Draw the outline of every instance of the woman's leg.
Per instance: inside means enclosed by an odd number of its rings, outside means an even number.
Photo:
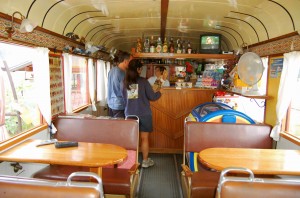
[[[147,168],[154,165],[154,161],[152,159],[148,158],[149,150],[149,132],[141,132],[141,147],[143,158],[142,166],[143,168]]]
[[[143,157],[142,167],[145,168],[147,168],[154,165],[154,161],[148,157],[149,153],[149,137],[150,131],[154,130],[153,129],[152,124],[152,116],[150,115],[146,116],[140,116],[140,133],[141,145],[141,149]]]
[[[141,132],[141,149],[143,157],[143,160],[147,160],[148,159],[149,149],[149,132]]]

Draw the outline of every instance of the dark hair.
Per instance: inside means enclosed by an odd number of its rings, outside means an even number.
[[[167,69],[163,66],[156,66],[155,70],[156,69],[159,69],[161,74],[163,74],[163,72]]]
[[[129,62],[127,72],[126,70],[126,75],[124,79],[124,84],[127,89],[130,90],[129,86],[132,84],[138,83],[137,82],[137,78],[138,80],[139,75],[137,71],[138,68],[142,67],[142,64],[139,60],[135,59],[134,59]]]
[[[124,61],[125,60],[129,60],[131,55],[127,52],[120,52],[118,55],[118,62],[120,63]]]

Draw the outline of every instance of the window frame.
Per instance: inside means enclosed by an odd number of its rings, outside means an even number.
[[[300,138],[295,136],[289,132],[289,126],[288,124],[290,120],[291,115],[290,110],[291,112],[291,103],[288,108],[287,112],[283,120],[282,121],[281,131],[280,135],[293,143],[299,146],[300,146]]]
[[[46,122],[41,113],[39,113],[40,119],[40,124],[28,130],[21,132],[14,136],[0,142],[0,151],[4,149],[8,148],[19,142],[44,130],[48,128],[48,126],[46,123]],[[28,45],[23,43],[7,42],[1,40],[0,42],[5,44],[12,45],[18,47],[18,46],[23,47],[33,48],[33,46],[32,45]]]
[[[45,124],[44,118],[43,121],[44,124],[42,124],[27,131],[25,131],[8,139],[1,142],[0,143],[0,151],[1,151],[10,147],[17,143],[18,143],[40,132],[47,129],[49,125]]]
[[[0,151],[1,151],[10,147],[30,137],[43,131],[48,129],[48,126],[44,118],[43,120],[42,114],[40,114],[41,120],[41,124],[26,131],[24,131],[6,140],[0,142]],[[89,94],[89,88],[88,90],[89,84],[88,65],[87,63],[86,68],[86,90],[87,90],[86,94],[87,104],[81,106],[73,110],[74,113],[79,112],[87,108],[91,105],[91,102]],[[49,57],[51,56],[58,57],[58,56],[63,59],[62,54],[53,54],[53,52],[51,50],[49,53]],[[18,44],[14,43],[10,43],[4,42],[4,43],[12,45],[28,47],[33,47],[33,46]],[[83,56],[80,56],[86,59],[87,62],[87,57]],[[62,74],[63,81],[65,80]],[[64,107],[64,113],[66,112]],[[53,116],[53,118],[55,117],[57,116]]]

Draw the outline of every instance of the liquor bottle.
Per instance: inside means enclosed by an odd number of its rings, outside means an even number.
[[[174,53],[174,49],[175,51],[174,46],[174,42],[172,36],[169,43],[169,51],[170,53]]]
[[[185,54],[187,53],[185,41],[183,39],[182,44],[182,53]]]
[[[142,52],[142,48],[141,39],[139,38],[138,37],[136,47],[136,51],[137,53],[141,53]]]
[[[189,40],[188,42],[187,49],[187,53],[190,54],[192,53],[192,48]]]
[[[202,68],[202,64],[200,62],[196,70],[196,74],[198,75],[201,75]]]
[[[163,53],[167,53],[168,51],[168,49],[167,40],[165,36],[163,47]]]
[[[156,51],[157,53],[161,53],[162,51],[162,42],[160,37],[159,36],[157,40]]]
[[[182,52],[181,40],[179,39],[177,39],[177,44],[176,53],[181,54]]]
[[[150,53],[154,53],[155,51],[155,45],[153,36],[151,36],[150,47]]]
[[[145,53],[149,53],[150,51],[150,41],[148,37],[146,37],[144,43],[144,51]]]

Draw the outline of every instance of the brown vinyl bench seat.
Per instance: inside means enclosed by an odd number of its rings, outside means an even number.
[[[102,185],[102,181],[100,177],[94,173],[86,172],[76,172],[67,177],[67,180],[63,181],[46,180],[13,176],[0,175],[0,198],[13,198],[17,197],[28,198],[41,198],[39,197],[48,198],[63,198],[67,197],[78,198],[104,198],[103,188]],[[86,182],[76,182],[72,181],[73,176],[80,177],[82,176],[87,177],[91,177],[95,179],[98,183]]]
[[[263,198],[267,197],[278,198],[294,198],[299,197],[300,193],[300,180],[294,178],[286,179],[282,179],[260,178],[255,177],[251,170],[244,168],[227,168],[221,172],[217,190],[216,198],[241,198],[239,197],[248,198]],[[245,177],[231,176],[226,175],[231,172],[235,172],[237,171],[246,173]]]
[[[196,157],[200,151],[208,148],[217,147],[246,148],[272,149],[272,139],[270,138],[271,126],[264,124],[243,124],[223,123],[201,122],[186,121],[184,129],[184,149],[183,153],[184,155],[182,167],[183,168],[182,175],[182,186],[185,197],[191,197],[214,198],[220,174],[220,172],[215,171],[206,167],[199,162]],[[197,166],[197,171],[191,170],[192,166]],[[194,159],[190,157],[194,155]]]
[[[105,194],[111,194],[124,195],[132,197],[134,196],[138,182],[139,177],[138,166],[139,168],[138,159],[139,129],[138,121],[136,120],[107,119],[87,118],[80,118],[60,117],[53,122],[57,129],[57,131],[54,137],[60,141],[75,141],[82,142],[103,143],[114,144],[122,147],[126,149],[128,153],[128,157],[126,161],[116,166],[104,167],[102,169],[102,174],[103,186]],[[83,167],[59,165],[50,165],[32,175],[35,178],[45,179],[64,180],[71,173],[77,171],[89,171],[89,167]],[[89,181],[89,178],[80,177],[82,178],[74,178],[74,181]]]
[[[131,174],[130,174],[128,169],[108,168],[103,168],[102,170],[103,186],[105,194],[113,194],[126,195],[130,195],[131,184],[130,180]],[[34,174],[34,178],[47,179],[64,181],[69,174],[75,171],[81,171],[88,172],[90,168],[86,167],[75,166],[55,165],[51,165],[46,167],[40,171]],[[75,176],[74,181],[83,182],[90,181],[89,177],[76,177]]]

